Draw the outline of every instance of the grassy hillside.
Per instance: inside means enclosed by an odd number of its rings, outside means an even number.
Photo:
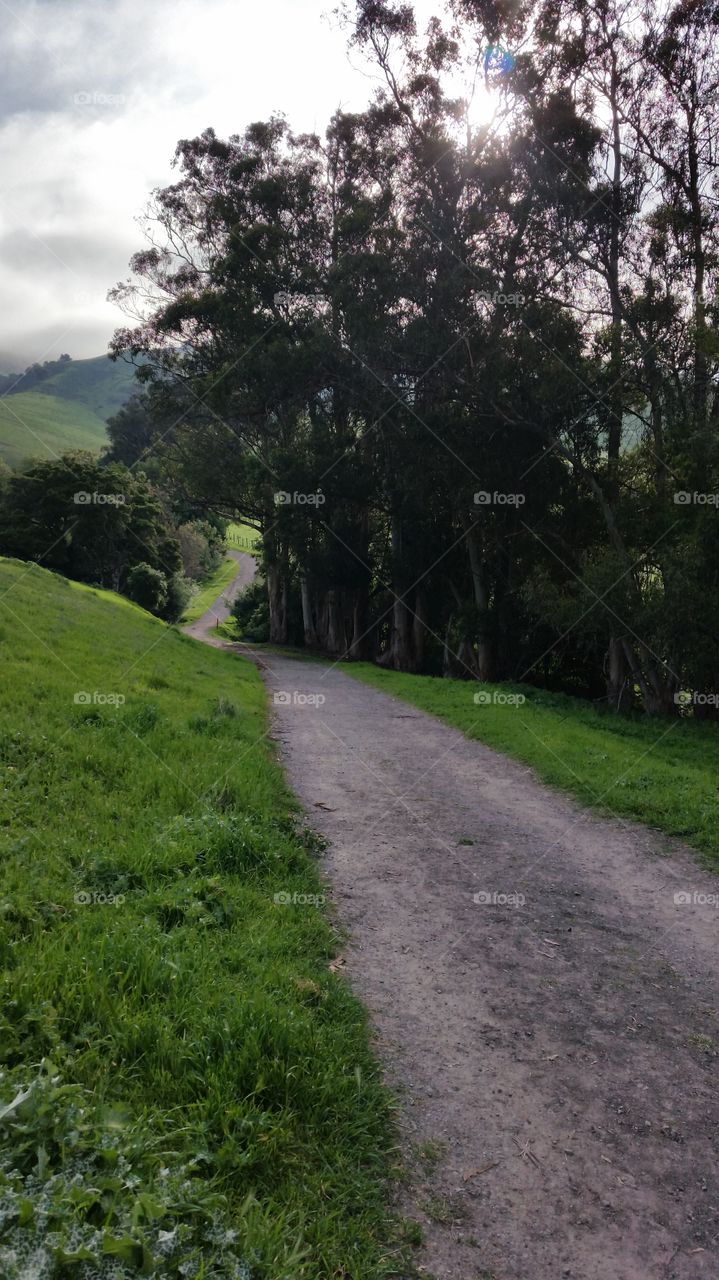
[[[41,383],[38,389],[39,393],[59,397],[82,405],[103,420],[115,414],[137,389],[134,376],[134,367],[121,360],[114,363],[105,355],[89,359],[71,361],[58,373]]]
[[[86,407],[37,391],[0,398],[0,456],[13,470],[29,458],[46,459],[56,457],[69,449],[87,449],[97,453],[108,442],[104,421]]]
[[[252,551],[260,546],[261,539],[256,530],[245,524],[229,523],[225,540],[232,549],[243,551]]]
[[[396,1275],[397,1260],[384,1247],[383,1179],[389,1141],[388,1105],[371,1058],[362,1010],[329,966],[339,944],[321,906],[313,836],[302,828],[268,745],[264,690],[254,667],[226,653],[205,648],[117,597],[71,583],[35,566],[0,559],[0,772],[3,787],[0,910],[0,1269],[3,1280],[146,1276],[214,1280],[309,1280]]]
[[[369,664],[346,664],[344,672],[440,717],[468,735],[533,767],[541,778],[575,795],[584,804],[603,813],[636,819],[684,840],[704,852],[710,865],[719,870],[719,796],[716,789],[719,766],[719,726],[686,720],[631,720],[599,710],[580,700],[527,686],[481,685],[470,682],[388,672]],[[519,704],[510,700],[518,696],[526,700]]]

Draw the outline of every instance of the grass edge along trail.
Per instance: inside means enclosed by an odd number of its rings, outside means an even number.
[[[707,866],[719,871],[719,726],[687,719],[627,719],[575,698],[526,685],[497,685],[392,672],[367,663],[342,664],[343,672],[437,717],[474,739],[533,768],[540,779],[570,794],[600,814],[633,819],[680,839],[700,851]],[[522,705],[496,699],[518,694],[526,699]],[[479,706],[474,699],[479,693],[489,699]]]
[[[388,1175],[394,1157],[391,1097],[380,1083],[363,1008],[330,966],[341,944],[318,896],[326,893],[317,871],[318,840],[304,827],[267,739],[266,693],[253,665],[193,641],[118,597],[72,583],[36,566],[0,559],[2,851],[0,866],[0,1272],[4,1280],[82,1280],[146,1276],[177,1280],[325,1280],[341,1275],[366,1280],[402,1273],[404,1248],[387,1212]]]

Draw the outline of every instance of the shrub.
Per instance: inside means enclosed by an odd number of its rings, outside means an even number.
[[[238,596],[232,608],[232,613],[239,635],[250,642],[261,643],[268,641],[270,628],[269,607],[265,583],[260,579],[256,579]]]
[[[163,573],[143,562],[133,568],[128,575],[126,581],[126,593],[130,599],[150,612],[159,613],[165,608],[168,600],[168,583]]]

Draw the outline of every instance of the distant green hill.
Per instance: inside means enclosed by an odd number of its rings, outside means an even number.
[[[29,458],[50,459],[72,449],[84,449],[98,453],[108,441],[104,420],[83,404],[48,394],[43,390],[23,393],[0,398],[0,456],[13,470]]]
[[[89,359],[69,361],[61,371],[44,380],[34,389],[37,393],[74,401],[82,405],[103,420],[115,414],[127,401],[137,388],[134,375],[134,367],[121,360],[114,363],[105,355]]]

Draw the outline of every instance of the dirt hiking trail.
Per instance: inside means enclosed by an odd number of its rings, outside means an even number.
[[[273,704],[275,731],[291,785],[329,845],[323,865],[339,920],[349,932],[345,972],[369,1009],[388,1082],[397,1092],[405,1152],[413,1174],[399,1209],[423,1224],[420,1266],[440,1280],[712,1280],[719,1278],[719,1122],[717,981],[719,881],[700,869],[692,853],[642,826],[598,818],[537,781],[530,770],[465,737],[460,732],[329,667],[267,653],[260,662]]]
[[[389,1081],[398,1089],[407,1151],[426,1147],[402,1210],[422,1221],[426,1241],[421,1263],[440,1280],[685,1280],[719,1276],[719,1102],[716,968],[719,882],[700,869],[692,855],[645,828],[595,817],[535,780],[533,773],[430,717],[331,668],[270,655],[264,673],[271,692],[286,695],[273,712],[290,783],[329,844],[325,867],[339,917],[351,934],[346,957],[349,978],[370,1009]],[[688,893],[692,902],[675,903],[675,893]]]
[[[229,556],[238,563],[239,570],[238,574],[212,605],[198,620],[182,628],[189,635],[217,647],[225,647],[225,642],[220,638],[213,635],[218,623],[225,622],[230,615],[232,604],[243,589],[253,581],[256,570],[256,561],[250,554],[229,550]]]

